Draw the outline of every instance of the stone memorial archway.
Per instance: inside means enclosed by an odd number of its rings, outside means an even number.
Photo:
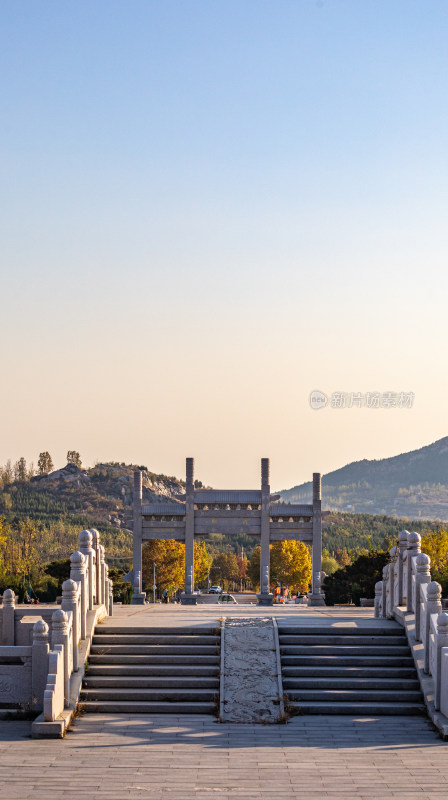
[[[313,473],[313,504],[284,504],[276,502],[270,493],[269,472],[269,459],[261,458],[261,488],[257,490],[214,490],[194,487],[194,458],[186,458],[186,489],[184,502],[143,505],[142,500],[142,475],[139,470],[134,473],[133,571],[129,574],[134,586],[132,602],[136,604],[143,603],[145,596],[141,589],[142,559],[142,545],[144,541],[155,539],[174,539],[185,543],[185,585],[181,600],[182,604],[196,604],[197,599],[194,593],[194,540],[196,536],[217,532],[228,535],[242,533],[256,537],[260,545],[260,592],[258,596],[258,605],[271,605],[274,599],[269,589],[270,559],[270,546],[272,542],[290,539],[302,541],[312,546],[312,590],[309,596],[309,605],[325,605],[321,587],[321,561],[322,539],[321,512],[321,473]]]

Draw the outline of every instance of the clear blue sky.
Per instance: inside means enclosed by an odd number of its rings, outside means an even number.
[[[446,402],[447,177],[447,77],[448,3],[429,0],[293,0],[78,2],[3,0],[0,47],[2,186],[0,206],[3,368],[1,462],[22,455],[35,460],[41,449],[49,449],[60,464],[68,448],[79,449],[87,464],[96,459],[136,460],[158,470],[181,474],[185,455],[196,455],[201,478],[216,485],[244,484],[258,483],[259,456],[270,455],[275,486],[287,486],[358,458],[388,456],[447,435]],[[308,395],[312,391],[415,391],[416,401],[412,411],[309,410]]]

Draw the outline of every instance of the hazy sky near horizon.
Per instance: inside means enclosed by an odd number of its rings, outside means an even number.
[[[49,450],[60,467],[69,448],[79,450],[85,464],[108,459],[145,464],[152,470],[183,476],[185,456],[195,456],[197,477],[216,487],[258,486],[260,456],[270,456],[273,488],[286,488],[357,459],[386,457],[421,446],[447,435],[446,315],[448,235],[448,131],[447,72],[448,5],[445,0],[137,0],[131,2],[3,0],[1,8],[0,79],[2,97],[1,308],[2,372],[0,462]],[[309,394],[316,389],[326,392],[414,392],[413,409],[309,408]]]

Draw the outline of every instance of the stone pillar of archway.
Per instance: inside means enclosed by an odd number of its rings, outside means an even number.
[[[261,518],[260,522],[261,526],[260,547],[260,592],[258,595],[258,605],[272,605],[273,601],[273,595],[270,591],[270,495],[269,472],[269,458],[261,458]]]
[[[196,604],[197,600],[194,590],[194,533],[195,529],[194,516],[194,458],[186,458],[186,500],[185,523],[185,577],[184,592],[181,596],[181,603],[189,605]]]
[[[310,606],[325,606],[325,596],[321,588],[323,576],[322,571],[322,528],[321,505],[321,477],[320,473],[313,473],[313,532],[312,555],[312,590],[308,597]]]
[[[146,599],[146,594],[142,592],[142,472],[139,470],[134,472],[133,518],[133,566],[132,575],[133,587],[132,604],[144,604]]]

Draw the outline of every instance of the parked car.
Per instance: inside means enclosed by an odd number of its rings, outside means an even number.
[[[219,597],[218,598],[218,603],[230,603],[237,604],[236,600],[231,594],[227,593],[221,593]]]
[[[199,595],[201,594],[201,590],[199,589],[195,589],[192,594]]]
[[[223,590],[222,591],[222,587],[218,585],[213,585],[215,586],[211,586],[209,590],[209,593],[214,594],[221,594]]]

